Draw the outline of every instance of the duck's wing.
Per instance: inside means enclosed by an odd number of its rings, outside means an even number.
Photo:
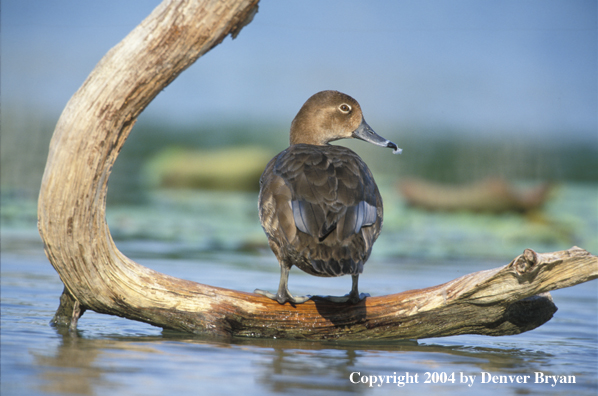
[[[284,151],[271,161],[262,177],[260,199],[260,213],[264,227],[268,233],[265,221],[275,215],[289,242],[293,242],[298,231],[308,235],[318,242],[323,242],[329,245],[342,244],[355,235],[361,235],[366,239],[365,244],[371,247],[380,230],[382,223],[382,201],[371,172],[357,154],[346,148],[339,146],[322,147],[305,145],[295,145]],[[369,227],[374,228],[363,234],[362,230]]]

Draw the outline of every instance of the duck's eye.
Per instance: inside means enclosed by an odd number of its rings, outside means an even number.
[[[351,110],[351,106],[347,104],[342,104],[339,106],[339,110],[344,113],[349,113]]]

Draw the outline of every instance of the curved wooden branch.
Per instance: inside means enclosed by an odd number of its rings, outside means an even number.
[[[103,58],[67,105],[57,125],[52,141],[39,199],[39,230],[45,245],[46,254],[63,281],[65,289],[54,323],[75,325],[80,315],[87,309],[149,323],[156,326],[190,332],[228,335],[323,339],[419,338],[468,333],[497,335],[518,333],[536,327],[548,320],[556,309],[547,295],[526,298],[557,288],[570,286],[598,277],[598,259],[579,248],[548,254],[537,254],[529,250],[505,267],[471,274],[439,286],[387,296],[369,298],[356,305],[336,304],[316,299],[300,306],[281,305],[261,296],[199,284],[165,275],[137,264],[126,257],[115,247],[105,220],[105,204],[107,183],[111,168],[138,115],[156,95],[184,69],[230,34],[234,35],[251,20],[257,9],[257,0],[225,1],[164,1],[132,32]]]

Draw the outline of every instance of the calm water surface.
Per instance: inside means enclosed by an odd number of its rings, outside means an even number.
[[[1,395],[45,395],[62,394],[89,395],[241,394],[245,395],[292,394],[337,395],[342,394],[414,394],[422,392],[472,394],[537,394],[596,395],[598,391],[598,282],[594,281],[551,293],[559,310],[550,322],[526,334],[504,337],[461,336],[413,341],[344,343],[241,339],[230,342],[171,332],[129,320],[88,312],[81,318],[76,336],[67,335],[49,325],[63,287],[56,273],[45,258],[27,207],[11,208],[3,213],[1,280]],[[379,295],[438,284],[471,272],[505,265],[520,252],[522,243],[541,252],[567,248],[576,243],[594,253],[596,189],[563,192],[579,199],[574,207],[559,207],[559,197],[540,223],[512,215],[502,217],[461,214],[426,214],[400,207],[387,210],[386,234],[360,280],[361,291]],[[212,285],[250,291],[257,287],[275,290],[278,280],[277,262],[263,244],[264,239],[254,217],[255,200],[243,195],[214,196],[209,194],[188,200],[164,196],[146,208],[115,208],[109,212],[109,223],[121,251],[141,264],[172,275]],[[292,293],[345,294],[350,289],[350,278],[320,279],[293,270],[289,281]],[[575,378],[575,384],[534,383],[537,373]],[[499,376],[530,376],[527,383],[488,383],[488,375]],[[365,376],[388,376],[389,384],[351,383]],[[509,237],[523,228],[537,231],[526,240]],[[407,372],[414,383],[397,384]],[[589,237],[571,231],[579,228],[593,232]],[[234,227],[224,220],[230,217],[237,219]],[[578,214],[590,210],[589,221]],[[158,228],[147,225],[162,218]],[[476,252],[470,255],[454,253],[466,250]]]

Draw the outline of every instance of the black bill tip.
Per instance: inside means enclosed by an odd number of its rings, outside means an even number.
[[[389,140],[386,147],[394,149],[393,150],[393,154],[400,154],[402,153],[402,149],[400,148],[394,143],[390,141]]]

